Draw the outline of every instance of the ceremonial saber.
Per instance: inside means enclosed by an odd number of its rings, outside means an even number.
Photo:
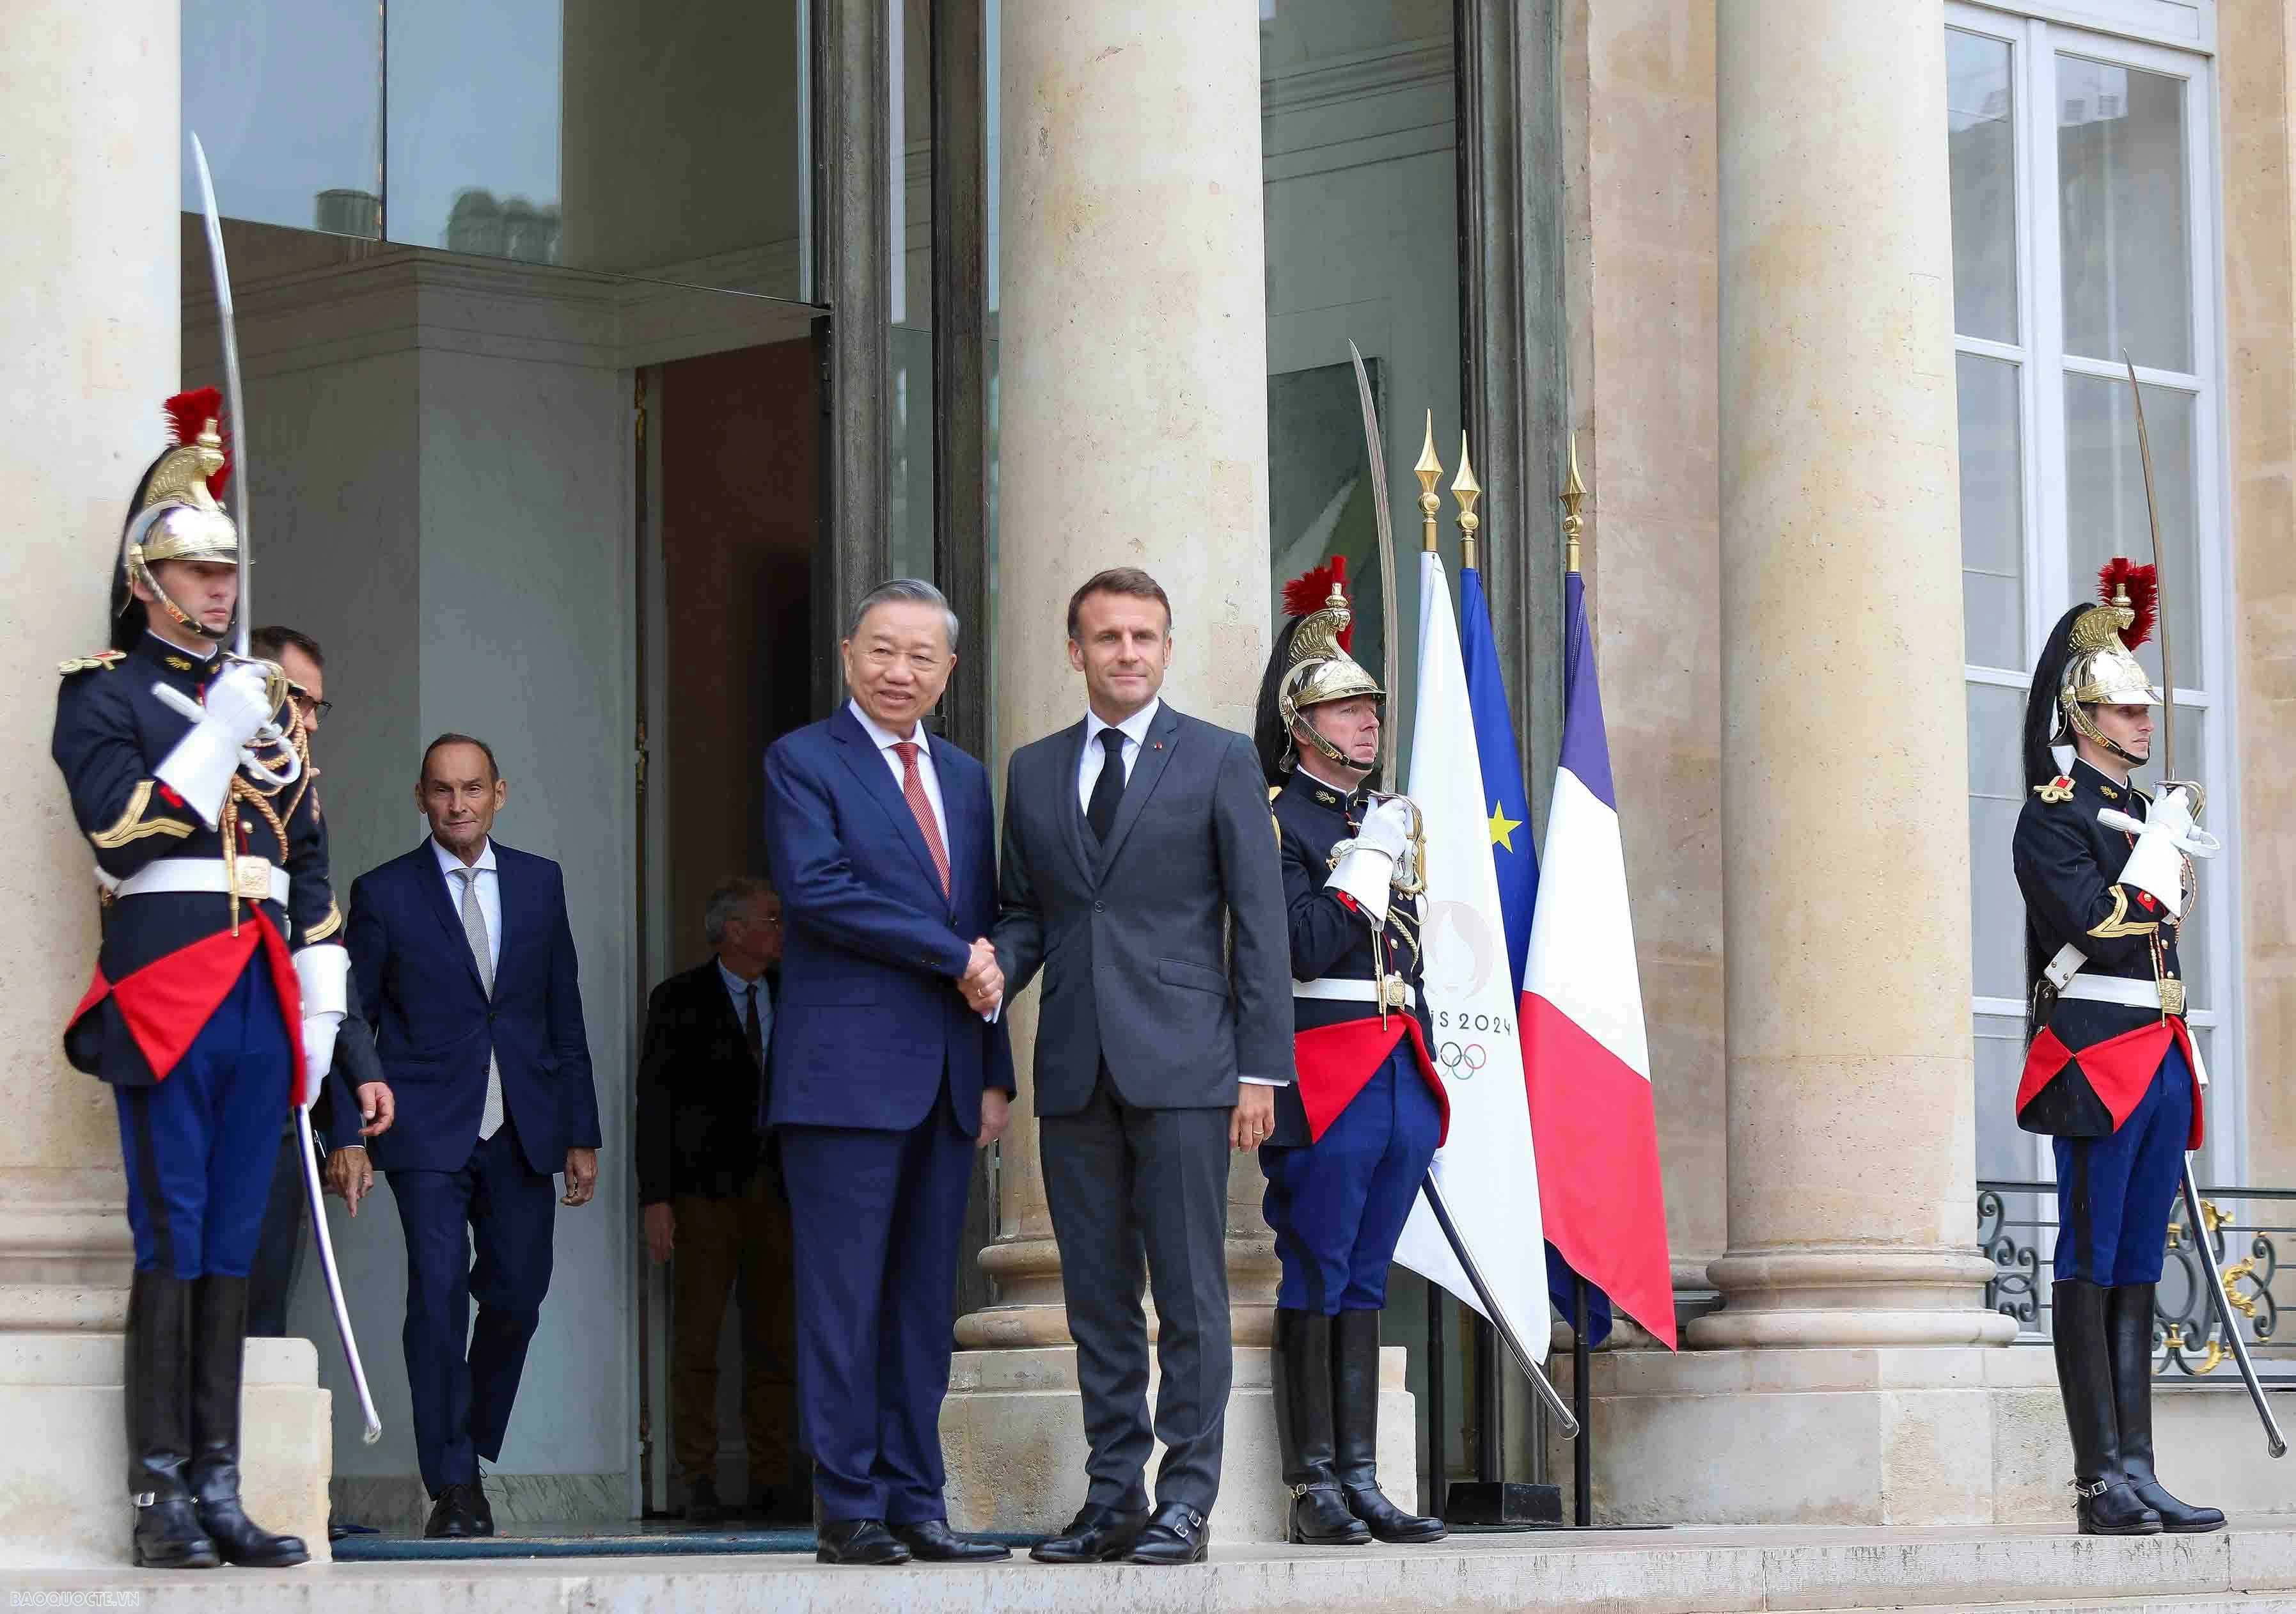
[[[2288,1449],[2251,1360],[2241,1326],[2215,1258],[2189,1153],[2181,1154],[2183,1194],[2192,1232],[2218,1320],[2267,1435],[2268,1455],[2278,1460]],[[2131,390],[2152,552],[2162,681],[2162,782],[2175,781],[2175,686],[2172,674],[2169,595],[2167,584],[2164,547],[2161,539],[2153,470],[2139,381],[2131,358],[2124,347],[2124,364]]]
[[[1503,1308],[1497,1304],[1448,1210],[1432,1168],[1429,1169],[1421,1188],[1444,1236],[1480,1300],[1482,1310],[1529,1378],[1565,1438],[1576,1437],[1580,1427],[1578,1419],[1515,1332]]]
[[[1399,681],[1399,624],[1398,621],[1398,583],[1392,542],[1391,518],[1382,434],[1365,360],[1352,339],[1349,344],[1360,402],[1372,485],[1382,605],[1382,688],[1392,701]],[[1399,791],[1400,784],[1396,776],[1398,724],[1382,716],[1379,743],[1380,779],[1389,792]]]
[[[221,222],[209,167],[200,137],[193,132],[190,139],[201,189],[225,366],[226,406],[233,436],[234,473],[228,488],[239,548],[240,588],[236,611],[235,655],[250,661],[251,548],[250,539],[246,412],[235,330],[235,318]],[[365,1443],[372,1445],[380,1440],[381,1424],[353,1332],[332,1246],[308,1107],[298,1104],[296,1120],[304,1177],[322,1266],[338,1334],[362,1409]],[[267,780],[282,786],[291,783],[300,771],[299,760],[289,747],[286,764],[275,773],[244,749],[242,764]],[[163,685],[158,693],[178,697],[171,704],[196,721],[202,715],[200,706]]]

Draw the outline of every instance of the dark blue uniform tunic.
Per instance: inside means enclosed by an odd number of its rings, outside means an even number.
[[[288,949],[333,940],[341,926],[328,887],[325,835],[308,775],[260,806],[241,801],[238,856],[262,859],[289,874],[289,902],[242,901],[234,937],[231,899],[221,891],[135,893],[107,899],[96,976],[64,1034],[70,1063],[113,1085],[138,1270],[165,1270],[181,1278],[247,1275],[269,1188],[281,1122],[299,1089],[299,1004]],[[199,699],[221,658],[201,660],[148,633],[131,653],[66,664],[51,751],[66,780],[75,817],[104,874],[123,881],[161,858],[223,861],[223,838],[154,773],[193,723],[153,693],[162,684]]]
[[[2182,1014],[2077,997],[2046,998],[2016,1098],[2021,1126],[2053,1137],[2059,1192],[2059,1231],[2054,1275],[2107,1286],[2158,1282],[2162,1270],[2167,1223],[2182,1174],[2185,1151],[2200,1144],[2203,1121]],[[2015,869],[2025,902],[2031,947],[2045,962],[2069,943],[2087,955],[2079,978],[2123,979],[2182,992],[2176,921],[2147,892],[2117,884],[2136,837],[2098,820],[2110,809],[2142,820],[2149,805],[2145,795],[2077,759],[2070,773],[2037,788],[2023,804],[2013,843]]]
[[[1267,1186],[1264,1205],[1281,1265],[1277,1305],[1325,1314],[1382,1308],[1395,1248],[1443,1132],[1443,1110],[1406,1033],[1400,1038],[1328,1126],[1314,1141],[1304,1096],[1321,1080],[1357,1080],[1362,1072],[1327,1070],[1319,1038],[1298,1038],[1298,1083],[1277,1092],[1275,1128],[1259,1155]],[[1386,973],[1406,980],[1422,1038],[1428,1036],[1415,902],[1394,896],[1384,928],[1375,936],[1366,914],[1326,886],[1333,844],[1355,835],[1366,803],[1361,794],[1346,795],[1296,771],[1272,804],[1280,835],[1294,979],[1373,980],[1375,945],[1385,957]],[[1380,1018],[1375,1002],[1295,997],[1295,1033]]]

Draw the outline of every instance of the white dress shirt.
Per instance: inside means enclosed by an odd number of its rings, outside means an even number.
[[[898,791],[905,781],[903,760],[892,747],[908,739],[917,744],[916,763],[920,778],[939,835],[944,853],[952,857],[945,809],[928,734],[920,721],[907,737],[894,734],[874,722],[855,700],[849,700],[849,710],[872,740],[890,769]]]
[[[477,898],[488,935],[490,976],[498,974],[502,932],[501,909],[496,858],[489,837],[474,864],[466,866],[457,855],[445,848],[434,837],[430,843],[447,887],[450,909],[459,917],[463,909],[464,884],[459,872],[471,866],[478,871],[475,884]]]
[[[758,991],[756,998],[762,1042],[770,1045],[774,1016],[769,994],[762,973],[754,983],[745,981],[725,966],[721,957],[716,959],[719,975],[731,1000],[736,1022],[746,1028],[747,1010],[750,989],[754,985]]]
[[[1160,710],[1160,698],[1156,698],[1119,724],[1111,725],[1087,708],[1086,737],[1078,765],[1078,788],[1079,808],[1088,813],[1090,800],[1103,768],[1105,751],[1099,735],[1113,727],[1125,736],[1121,750],[1122,774],[1128,785],[1148,731]]]
[[[1112,729],[1125,736],[1120,753],[1125,781],[1128,786],[1147,734],[1161,708],[1159,697],[1119,724],[1109,724],[1087,708],[1086,740],[1078,762],[1078,791],[1080,810],[1088,813],[1091,797],[1104,762],[1105,748],[1099,736]],[[1267,1086],[1282,1086],[1289,1084],[1273,1078],[1245,1074],[1238,1078],[1244,1083]]]

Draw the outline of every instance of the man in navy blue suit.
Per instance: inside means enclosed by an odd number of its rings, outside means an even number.
[[[426,750],[415,797],[433,832],[417,849],[371,870],[354,884],[348,935],[354,977],[373,1021],[381,1066],[398,1099],[397,1125],[371,1144],[398,1207],[408,1259],[408,1292],[403,1338],[422,1476],[434,1503],[425,1531],[431,1538],[493,1534],[492,1513],[479,1483],[478,1458],[497,1459],[551,1271],[554,1204],[585,1205],[595,1188],[600,1126],[562,872],[557,863],[493,843],[489,829],[507,795],[490,746],[467,736],[444,734]],[[366,1169],[355,1113],[339,1106],[330,1171],[354,1212]],[[562,1168],[567,1190],[560,1201],[552,1179]]]
[[[987,942],[997,903],[993,814],[985,768],[923,728],[954,668],[959,622],[930,583],[901,579],[872,590],[857,605],[840,650],[850,700],[830,718],[783,737],[765,757],[768,862],[783,901],[783,990],[773,1028],[767,1121],[778,1143],[794,1220],[800,1440],[814,1462],[821,1562],[869,1565],[1004,1558],[1006,1548],[956,1536],[947,1526],[939,1419],[951,1359],[957,1258],[972,1152],[1003,1132],[1013,1083],[994,951]]]

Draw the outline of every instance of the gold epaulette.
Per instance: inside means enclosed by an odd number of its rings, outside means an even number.
[[[125,653],[116,649],[108,649],[86,656],[67,659],[58,663],[57,671],[60,675],[70,675],[84,671],[113,668],[125,659]]]
[[[2041,802],[2047,804],[2056,804],[2070,800],[2074,793],[2073,782],[2069,776],[2061,774],[2045,784],[2034,786],[2034,792]]]

